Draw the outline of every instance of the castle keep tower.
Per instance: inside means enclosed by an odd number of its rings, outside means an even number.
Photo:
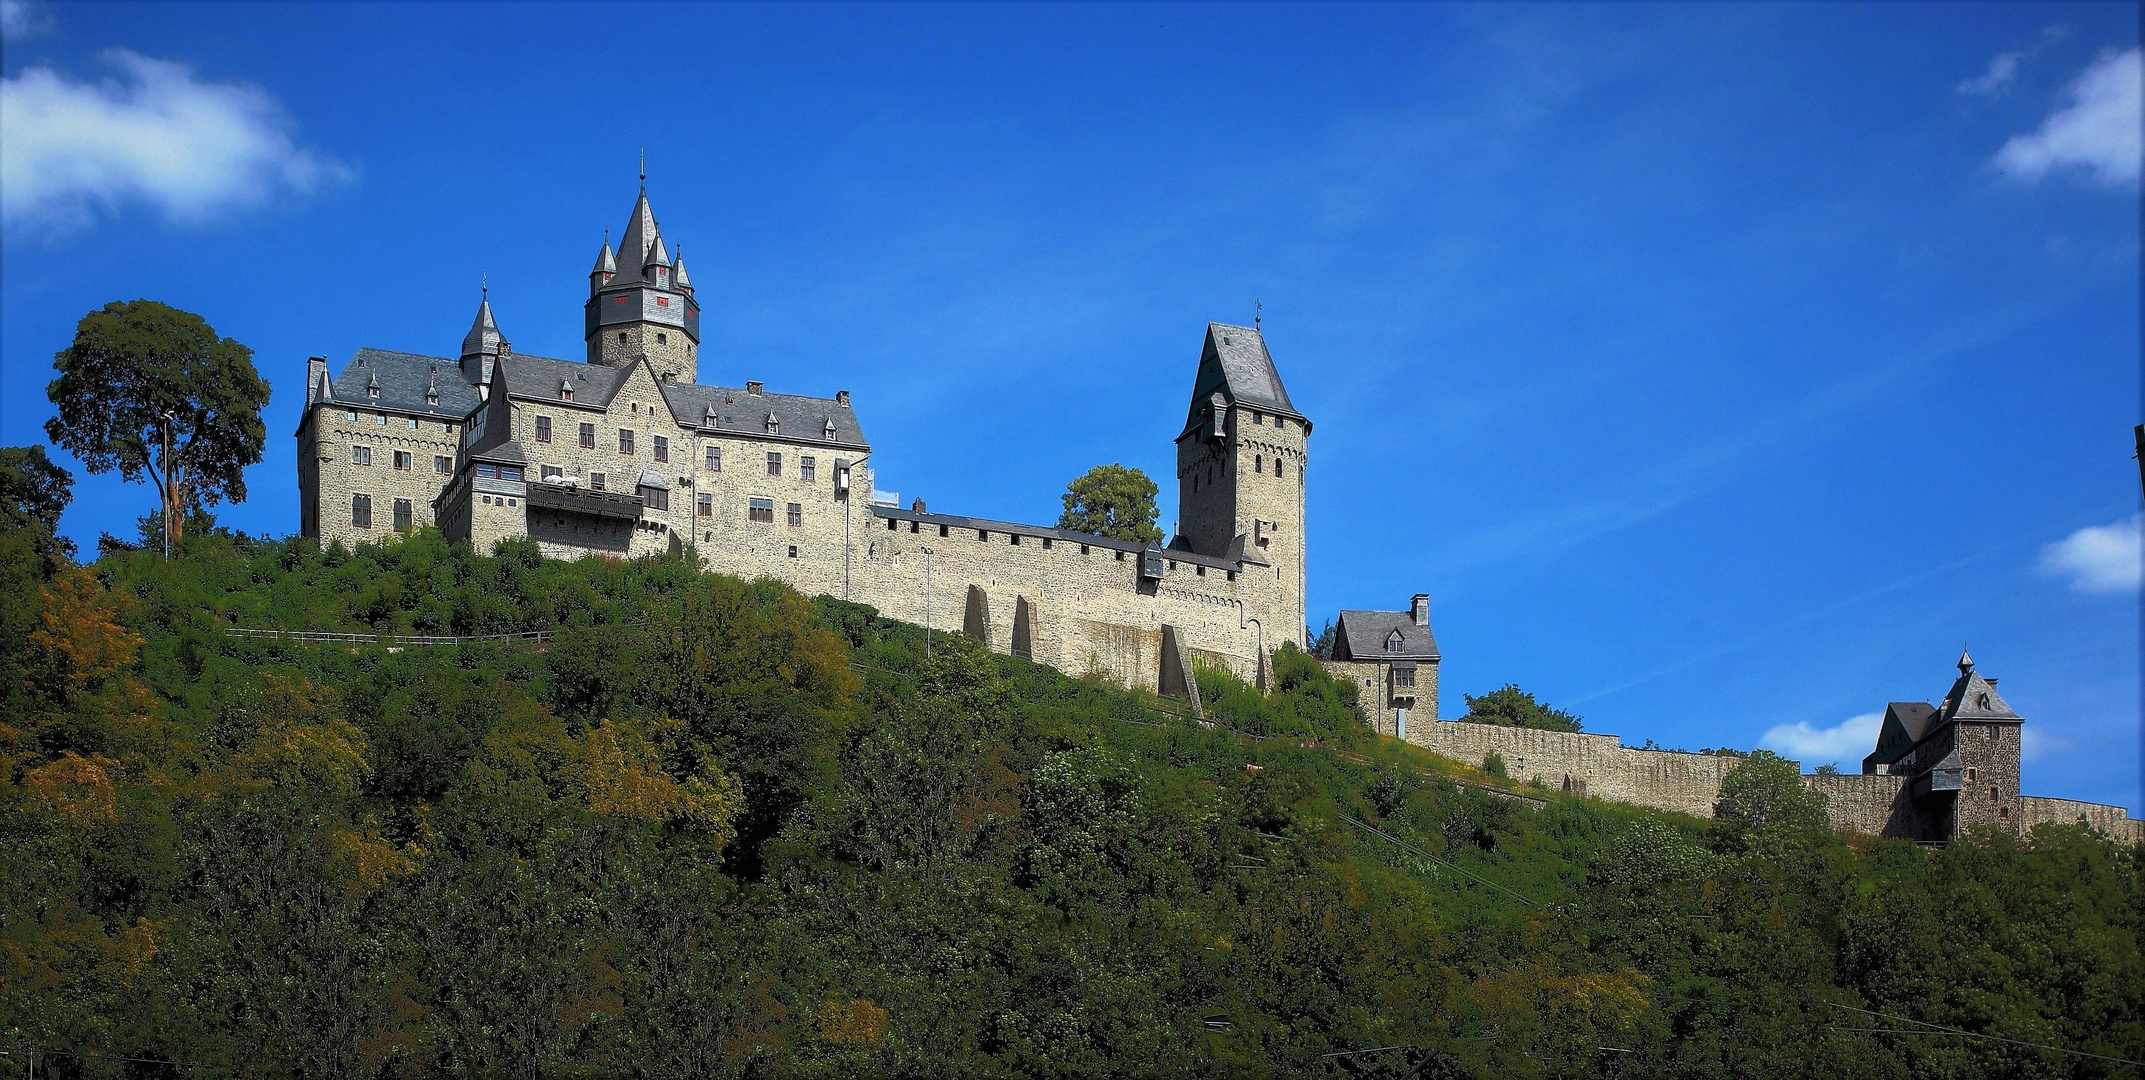
[[[1270,611],[1289,616],[1264,630],[1268,649],[1288,640],[1304,645],[1305,582],[1304,491],[1310,422],[1291,404],[1259,329],[1210,322],[1183,432],[1176,440],[1179,493],[1178,534],[1170,546],[1200,554],[1246,561],[1246,573],[1263,591],[1272,589]]]
[[[621,242],[615,253],[606,239],[590,276],[591,294],[584,311],[588,363],[619,367],[645,355],[659,377],[669,382],[697,383],[697,349],[700,339],[700,309],[682,258],[674,260],[658,229],[646,194],[644,174],[642,186]]]

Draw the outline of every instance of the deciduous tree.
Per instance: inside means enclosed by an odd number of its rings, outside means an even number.
[[[1096,534],[1123,540],[1148,544],[1160,543],[1164,536],[1156,524],[1158,513],[1155,501],[1159,488],[1143,471],[1113,463],[1096,467],[1071,482],[1062,498],[1064,508],[1058,523],[1059,528]]]
[[[110,303],[82,318],[72,344],[54,356],[59,375],[46,389],[59,414],[45,425],[50,440],[77,456],[93,474],[116,470],[131,483],[146,477],[158,489],[166,542],[178,540],[188,509],[223,501],[245,500],[243,469],[261,460],[266,432],[259,414],[271,391],[252,366],[250,348],[217,334],[200,316],[148,300]]]

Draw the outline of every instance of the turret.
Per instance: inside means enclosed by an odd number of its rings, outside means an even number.
[[[613,280],[617,272],[617,265],[613,250],[608,240],[608,231],[606,230],[604,243],[590,275],[591,296]]]
[[[689,277],[683,257],[681,244],[679,248],[675,269],[675,286],[689,297],[693,295],[694,289]]]
[[[464,338],[460,363],[465,377],[472,383],[487,381],[504,343],[489,306],[487,289],[471,329]]]
[[[586,307],[585,332],[588,362],[616,367],[631,364],[646,356],[658,377],[697,383],[697,348],[700,338],[700,310],[693,292],[674,260],[656,222],[643,183],[616,251],[601,258],[591,276],[592,293]]]

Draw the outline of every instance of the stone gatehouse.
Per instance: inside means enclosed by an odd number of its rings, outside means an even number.
[[[876,498],[871,446],[847,391],[821,396],[774,392],[755,379],[701,382],[701,303],[686,267],[658,228],[644,182],[617,248],[605,241],[589,274],[582,359],[519,355],[502,334],[486,295],[456,357],[363,348],[332,378],[325,358],[309,360],[306,406],[297,433],[303,534],[351,544],[428,524],[485,549],[504,537],[533,537],[548,556],[689,554],[713,572],[780,578],[805,592],[867,602],[893,618],[970,633],[992,646],[1076,674],[1098,672],[1132,685],[1191,693],[1193,664],[1208,661],[1258,681],[1281,643],[1305,644],[1306,531],[1304,491],[1313,423],[1292,404],[1260,328],[1208,323],[1176,448],[1179,535],[1155,547],[1041,526],[939,513]],[[736,372],[739,358],[709,358],[710,371]],[[1427,712],[1435,716],[1434,656]]]

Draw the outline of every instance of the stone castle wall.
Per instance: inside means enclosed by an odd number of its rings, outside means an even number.
[[[1359,705],[1373,730],[1382,735],[1401,737],[1419,726],[1438,723],[1439,695],[1438,661],[1417,661],[1416,684],[1411,693],[1404,693],[1394,686],[1390,662],[1377,660],[1322,660],[1321,664],[1332,675],[1355,686]],[[1404,704],[1408,711],[1406,731],[1401,731],[1394,709]]]
[[[2039,824],[2083,824],[2103,832],[2116,839],[2132,843],[2145,843],[2145,821],[2129,818],[2125,808],[2056,798],[2024,796],[2019,799],[2021,823],[2026,829]]]
[[[438,458],[447,458],[450,470],[456,455],[461,424],[344,403],[316,405],[301,437],[299,470],[302,499],[307,507],[306,531],[324,545],[340,539],[347,546],[393,534],[395,501],[404,499],[410,504],[412,528],[435,524],[433,501],[451,477],[438,471]],[[361,528],[353,521],[353,495],[368,495],[371,503],[371,526]],[[395,469],[395,452],[410,454],[410,469]],[[358,465],[354,451],[358,446],[369,450],[370,465]]]

